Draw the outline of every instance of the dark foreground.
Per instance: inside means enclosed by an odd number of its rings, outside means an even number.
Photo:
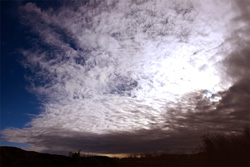
[[[26,167],[30,166],[35,167],[60,167],[65,166],[72,167],[76,166],[83,167],[93,167],[91,166],[100,167],[129,167],[138,166],[157,167],[162,166],[160,167],[189,166],[217,166],[234,166],[238,167],[243,166],[250,166],[250,157],[234,157],[236,158],[228,157],[210,157],[204,153],[192,154],[185,154],[181,155],[167,154],[154,156],[152,155],[145,155],[140,158],[132,157],[119,159],[117,158],[111,158],[102,156],[84,157],[72,156],[68,156],[48,154],[44,154],[31,151],[25,151],[21,149],[13,147],[4,147],[4,146],[0,148],[1,167],[15,166],[22,167]]]

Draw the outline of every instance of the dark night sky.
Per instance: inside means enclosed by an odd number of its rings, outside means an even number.
[[[24,77],[27,72],[20,63],[22,59],[22,55],[18,50],[22,48],[28,48],[29,44],[27,40],[27,33],[29,29],[20,24],[18,13],[16,12],[18,8],[18,4],[14,1],[1,1],[1,130],[10,127],[23,127],[25,123],[31,120],[29,114],[38,114],[38,102],[33,94],[29,93],[26,88],[28,84]],[[1,140],[1,145],[5,145],[6,143]]]
[[[1,1],[1,145],[11,145],[42,152],[66,153],[80,149],[85,152],[112,154],[142,153],[171,151],[175,152],[194,150],[200,141],[200,137],[204,132],[215,133],[239,133],[243,127],[249,125],[250,115],[250,20],[250,4],[248,0],[237,1],[217,0],[184,1],[180,0],[132,1],[113,0],[97,1]]]

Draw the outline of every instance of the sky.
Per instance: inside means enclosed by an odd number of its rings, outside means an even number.
[[[181,152],[195,150],[200,142],[201,136],[205,133],[236,134],[240,132],[244,126],[249,126],[250,114],[250,47],[250,1],[246,0],[156,0],[152,1],[144,0],[87,0],[85,1],[1,1],[1,145],[12,145],[36,151],[63,154],[80,149],[84,152],[104,154],[130,154],[168,152]]]

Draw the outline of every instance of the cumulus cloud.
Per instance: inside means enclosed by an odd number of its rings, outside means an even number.
[[[193,147],[197,144],[198,136],[205,131],[216,132],[237,132],[243,124],[247,124],[247,119],[245,115],[249,115],[249,76],[249,39],[247,35],[249,22],[246,18],[249,14],[249,9],[243,3],[249,2],[225,1],[117,1],[90,1],[83,3],[78,2],[69,6],[62,6],[56,9],[42,9],[34,3],[28,3],[20,7],[23,22],[32,28],[32,32],[39,36],[34,41],[34,48],[22,51],[25,58],[23,65],[31,70],[33,75],[28,77],[30,84],[30,91],[36,94],[43,104],[43,111],[29,123],[29,127],[21,129],[7,129],[3,131],[4,138],[11,142],[23,142],[32,145],[34,150],[45,151],[66,151],[79,148],[86,152],[111,153],[153,152],[189,146]]]

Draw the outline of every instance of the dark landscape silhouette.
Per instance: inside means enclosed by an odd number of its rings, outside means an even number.
[[[188,154],[146,154],[138,156],[139,155],[132,155],[125,158],[112,158],[104,156],[81,156],[80,151],[76,152],[69,152],[68,156],[40,153],[32,151],[25,151],[21,149],[13,147],[9,147],[5,146],[0,147],[1,154],[1,167],[16,166],[22,167],[31,166],[35,166],[39,167],[44,166],[52,167],[67,166],[72,167],[76,166],[83,167],[89,167],[93,166],[100,167],[116,167],[123,166],[121,167],[134,166],[170,166],[168,167],[177,166],[238,166],[236,167],[245,166],[250,166],[250,130],[247,126],[241,134],[234,135],[212,134],[204,134],[202,137],[202,142],[198,149],[198,153]]]

